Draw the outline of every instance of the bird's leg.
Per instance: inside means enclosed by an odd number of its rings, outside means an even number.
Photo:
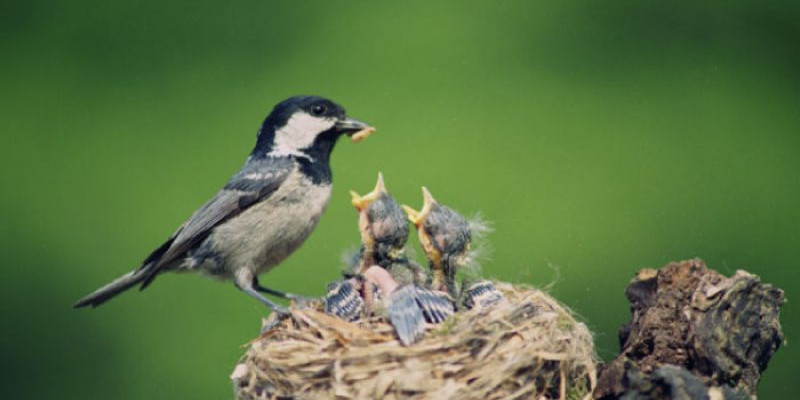
[[[242,267],[236,274],[234,278],[234,284],[242,291],[258,300],[262,303],[267,306],[280,317],[282,318],[290,316],[290,313],[288,309],[268,299],[260,294],[255,288],[253,284],[253,276],[252,272]]]
[[[253,285],[255,290],[259,292],[271,295],[285,299],[293,299],[294,295],[276,290],[261,286],[256,278],[254,278],[254,283]]]
[[[304,304],[312,301],[316,299],[290,293],[283,292],[265,287],[260,284],[257,276],[253,276],[253,287],[256,291],[289,300],[292,300],[302,304]]]
[[[252,287],[248,287],[242,288],[240,286],[240,290],[251,296],[255,298],[267,306],[280,317],[286,317],[290,316],[290,312],[286,307],[279,305],[263,296]]]

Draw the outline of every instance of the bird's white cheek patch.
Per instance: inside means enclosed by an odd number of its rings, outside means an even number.
[[[300,150],[311,146],[318,135],[323,132],[328,130],[334,126],[335,122],[334,120],[316,117],[310,115],[304,112],[297,112],[287,121],[286,125],[276,131],[275,140],[275,144],[271,153],[274,155],[304,155]]]

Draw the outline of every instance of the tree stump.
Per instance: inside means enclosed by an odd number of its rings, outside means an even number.
[[[768,284],[762,284],[757,276],[741,271],[728,278],[710,269],[699,259],[670,263],[659,270],[645,269],[640,271],[625,290],[631,305],[632,320],[619,330],[621,353],[615,360],[601,368],[595,399],[617,399],[635,400],[642,399],[745,399],[755,397],[758,381],[770,358],[784,341],[779,321],[779,310],[784,301],[783,291]]]

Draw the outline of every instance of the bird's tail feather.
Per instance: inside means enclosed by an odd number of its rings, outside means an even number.
[[[126,290],[138,284],[146,279],[149,274],[149,269],[145,267],[130,272],[118,278],[81,299],[73,305],[73,308],[79,308],[87,306],[95,307],[107,301]]]

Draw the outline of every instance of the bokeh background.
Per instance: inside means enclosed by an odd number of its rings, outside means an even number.
[[[293,94],[322,94],[344,104],[352,116],[374,123],[380,131],[362,144],[340,143],[334,154],[335,193],[327,213],[305,247],[262,280],[274,288],[319,296],[327,282],[337,277],[342,252],[357,245],[356,214],[349,204],[348,189],[370,190],[378,171],[384,171],[389,188],[403,203],[421,204],[420,185],[427,185],[439,200],[467,214],[479,212],[494,224],[491,259],[483,264],[487,276],[545,287],[578,312],[596,334],[599,354],[607,360],[617,352],[616,329],[629,318],[623,288],[637,270],[697,256],[727,275],[742,267],[781,287],[793,301],[800,286],[800,9],[792,2],[572,2],[526,1],[485,2],[175,1],[48,1],[6,0],[0,6],[1,210],[3,398],[121,399],[232,398],[228,377],[245,343],[256,335],[265,309],[232,287],[193,275],[160,277],[146,292],[129,292],[97,310],[71,310],[72,301],[132,268],[224,183],[250,152],[259,123],[275,103]],[[782,323],[789,343],[778,352],[761,382],[761,399],[789,398],[797,393],[797,338],[800,322],[794,302],[783,308]]]

